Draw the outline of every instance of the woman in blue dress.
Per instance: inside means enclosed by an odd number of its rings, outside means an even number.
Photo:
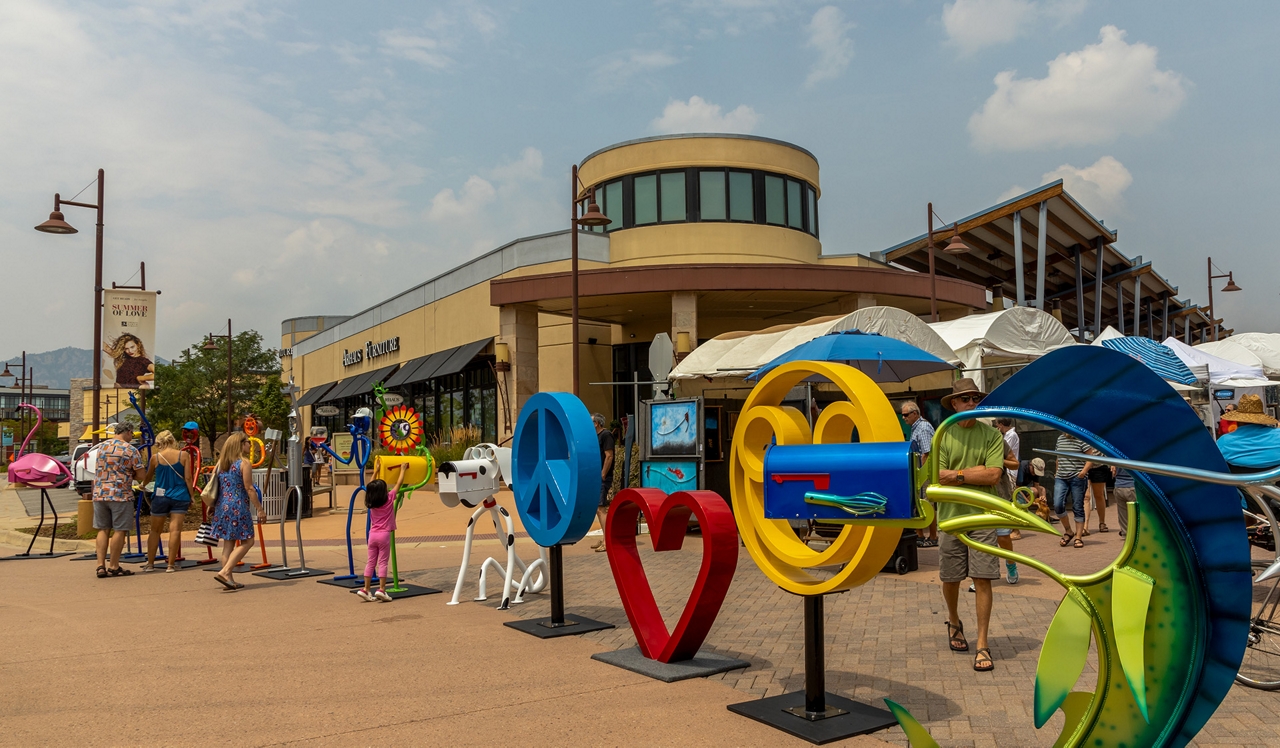
[[[261,516],[262,508],[253,485],[251,467],[248,455],[250,443],[243,433],[230,434],[224,444],[215,469],[215,477],[218,482],[218,496],[211,523],[213,536],[223,541],[222,559],[225,564],[214,579],[230,592],[244,587],[234,581],[234,570],[254,544],[254,514]]]

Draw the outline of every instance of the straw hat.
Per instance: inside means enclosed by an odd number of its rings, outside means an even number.
[[[1277,426],[1280,422],[1276,419],[1265,414],[1264,406],[1260,397],[1252,394],[1246,394],[1240,398],[1236,410],[1225,413],[1220,417],[1224,420],[1256,424],[1273,427]]]
[[[941,404],[948,409],[952,409],[951,402],[954,397],[964,394],[978,394],[985,397],[987,393],[982,392],[972,378],[963,378],[953,382],[953,392],[941,398]]]

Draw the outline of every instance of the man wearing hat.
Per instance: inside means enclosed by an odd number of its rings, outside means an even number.
[[[1219,437],[1217,444],[1224,458],[1233,469],[1240,472],[1249,472],[1269,468],[1280,464],[1280,432],[1277,428],[1278,421],[1265,413],[1262,401],[1257,395],[1247,394],[1241,397],[1236,408],[1222,415],[1222,419],[1237,424],[1235,429]]]
[[[995,668],[987,641],[992,602],[991,580],[999,578],[999,559],[994,555],[972,549],[951,534],[943,533],[940,545],[940,578],[948,611],[947,631],[950,649],[965,653],[969,648],[958,613],[959,584],[967,577],[973,580],[977,617],[977,649],[973,667],[977,671],[989,671]],[[942,485],[961,486],[996,495],[995,485],[1003,478],[1005,443],[999,431],[974,419],[960,422],[939,437],[931,458],[937,460],[939,480]],[[942,405],[959,413],[973,411],[985,396],[972,379],[964,378],[954,382],[952,393],[942,398]],[[943,501],[938,507],[938,521],[942,522],[963,515],[981,513],[979,508]],[[970,539],[993,547],[997,547],[996,530],[976,530],[967,533]]]
[[[96,574],[98,578],[129,576],[133,573],[120,567],[120,557],[134,511],[133,480],[142,481],[145,475],[147,464],[137,449],[130,444],[133,434],[133,425],[124,421],[111,426],[112,437],[98,447],[95,468],[95,477],[92,494],[94,513],[93,527],[98,530],[96,542],[97,567]]]

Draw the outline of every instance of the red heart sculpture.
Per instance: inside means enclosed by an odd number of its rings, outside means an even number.
[[[735,573],[739,545],[736,524],[728,504],[715,492],[700,490],[678,492],[669,496],[657,488],[622,489],[613,499],[606,520],[607,555],[622,602],[642,654],[646,657],[666,663],[691,659],[696,655],[716,617]],[[659,611],[637,550],[636,539],[637,521],[641,513],[647,518],[655,551],[679,550],[682,546],[690,513],[697,517],[703,537],[703,559],[696,582],[674,631],[669,633]]]

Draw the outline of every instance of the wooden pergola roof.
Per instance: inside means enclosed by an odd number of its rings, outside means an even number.
[[[1213,328],[1206,312],[1188,301],[1176,298],[1178,289],[1155,271],[1152,263],[1127,257],[1116,248],[1117,233],[1087,211],[1064,189],[1061,179],[958,221],[934,229],[935,267],[938,276],[961,279],[986,286],[997,296],[1017,300],[1015,241],[1016,221],[1021,223],[1025,303],[1049,310],[1060,309],[1064,323],[1079,330],[1100,331],[1109,325],[1133,334],[1135,291],[1141,310],[1141,333],[1153,337],[1178,336],[1188,323],[1196,335],[1207,326],[1211,337]],[[928,237],[927,233],[875,254],[881,261],[921,272],[928,272]],[[1038,237],[1042,202],[1045,208],[1045,256],[1044,301],[1038,305],[1036,297]],[[972,251],[955,256],[941,251],[956,230]],[[1096,295],[1099,276],[1102,280],[1100,305]],[[1122,309],[1125,317],[1123,326],[1119,318]]]

